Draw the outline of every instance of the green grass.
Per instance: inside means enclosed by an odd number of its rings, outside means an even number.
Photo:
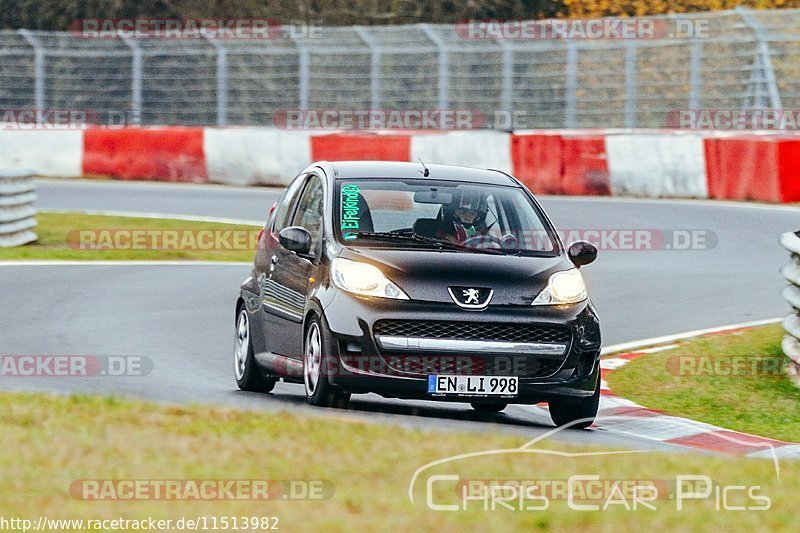
[[[252,262],[255,248],[250,246],[249,235],[257,235],[260,228],[240,225],[160,219],[91,215],[73,213],[41,213],[37,216],[38,224],[36,229],[39,239],[37,243],[14,248],[0,248],[0,260],[195,260]],[[175,244],[168,243],[169,249],[153,249],[161,246],[159,240],[135,249],[79,249],[81,231],[110,231],[103,233],[90,233],[89,244],[100,244],[101,240],[116,230],[158,230],[159,239],[165,236],[176,236]],[[217,232],[236,231],[236,235],[244,237],[240,243],[229,237],[206,242],[195,240],[195,244],[184,238],[201,235],[195,232],[209,230]],[[120,241],[121,248],[131,248],[131,239],[126,235],[126,241]],[[172,230],[185,230],[193,233],[176,233]],[[224,249],[227,242],[232,249]]]
[[[261,414],[193,406],[177,408],[110,398],[85,397],[56,397],[38,394],[0,393],[0,473],[0,517],[84,519],[139,518],[177,519],[183,516],[277,516],[282,531],[417,531],[644,530],[792,530],[796,524],[796,497],[800,490],[800,463],[783,463],[779,481],[772,461],[684,454],[644,453],[613,456],[566,457],[538,454],[504,454],[467,459],[434,467],[415,484],[413,505],[407,495],[413,472],[430,462],[454,455],[523,445],[525,438],[504,434],[503,425],[493,432],[477,434],[430,431],[354,421],[333,410],[321,410],[316,416],[284,413]],[[563,499],[551,500],[548,510],[485,510],[475,502],[465,511],[446,512],[427,509],[425,485],[428,474],[454,474],[466,479],[565,480],[572,475],[597,475],[606,480],[674,480],[679,475],[706,475],[721,485],[761,486],[755,493],[772,498],[770,511],[716,511],[714,500],[688,501],[679,513],[675,500],[665,496],[653,503],[657,509],[627,510],[619,504],[606,511],[575,511]],[[285,479],[328,480],[336,484],[334,497],[320,501],[85,501],[70,496],[72,482],[89,479]],[[457,503],[453,485],[436,485],[436,503]],[[588,450],[551,442],[542,447],[561,450]],[[741,493],[730,502],[749,505],[759,502],[742,500]]]
[[[783,334],[780,324],[735,333],[712,335],[691,340],[672,350],[650,354],[635,360],[609,375],[609,386],[618,394],[650,408],[736,430],[793,442],[800,442],[800,389],[796,388],[788,377],[770,370],[781,368],[783,360],[780,344]],[[695,365],[696,371],[685,365],[683,373],[677,365],[679,356],[703,357],[702,361],[715,362],[714,367]],[[732,375],[726,375],[730,356],[747,356],[748,365]],[[755,361],[757,372],[750,371],[750,361]],[[721,371],[708,371],[717,366]]]

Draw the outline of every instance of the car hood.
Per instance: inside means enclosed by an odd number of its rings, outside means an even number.
[[[371,248],[345,248],[339,257],[372,263],[403,290],[412,300],[454,303],[448,291],[449,287],[491,288],[494,292],[490,305],[530,305],[534,298],[544,289],[550,274],[575,267],[564,256],[548,257],[531,257],[450,251],[418,250],[398,250]]]

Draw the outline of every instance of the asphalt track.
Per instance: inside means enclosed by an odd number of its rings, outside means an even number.
[[[239,283],[249,274],[246,265],[120,265],[52,266],[0,266],[0,353],[7,355],[54,355],[143,356],[152,361],[153,371],[145,377],[45,378],[2,378],[0,389],[115,394],[173,403],[201,403],[264,410],[322,411],[307,408],[300,385],[279,384],[270,396],[236,391],[232,375],[233,308]],[[777,270],[787,259],[776,240],[783,231],[796,230],[799,208],[702,202],[593,198],[541,197],[541,202],[559,229],[703,230],[712,246],[694,250],[620,251],[602,249],[597,262],[583,269],[591,294],[601,316],[605,345],[727,324],[776,317],[786,310],[779,293],[783,284]],[[274,189],[42,180],[38,184],[38,206],[43,209],[126,211],[262,220],[279,193]],[[501,415],[475,414],[468,405],[388,400],[369,395],[354,396],[350,410],[325,413],[392,422],[418,427],[537,434],[551,428],[549,419],[522,406],[511,406]],[[559,433],[561,440],[600,445],[642,447],[643,440],[605,430]],[[647,442],[647,448],[678,448]]]

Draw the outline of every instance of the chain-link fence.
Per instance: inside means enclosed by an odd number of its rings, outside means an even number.
[[[280,110],[331,109],[339,110],[450,109],[476,110],[492,117],[498,110],[523,116],[526,128],[589,127],[664,127],[669,111],[691,109],[800,109],[800,10],[749,11],[739,10],[680,16],[680,21],[708,20],[708,35],[690,38],[592,40],[586,39],[542,40],[468,40],[451,25],[319,28],[308,37],[282,36],[261,41],[130,39],[90,39],[67,33],[0,31],[0,109],[62,109],[91,111],[135,124],[238,125],[270,125]],[[664,21],[675,22],[678,17],[663,17]]]

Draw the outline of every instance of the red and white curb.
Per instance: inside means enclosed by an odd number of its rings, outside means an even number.
[[[741,331],[755,327],[777,322],[778,318],[747,323],[695,331],[614,346],[603,350],[604,353],[613,352],[601,358],[601,395],[597,418],[592,429],[645,440],[734,456],[766,458],[774,460],[800,458],[800,444],[788,442],[730,430],[717,426],[667,414],[661,411],[650,409],[618,395],[611,390],[607,381],[609,375],[631,361],[652,353],[674,349],[679,344],[668,344],[696,337]],[[533,413],[549,419],[549,412],[546,404],[532,406]],[[639,346],[652,346],[656,344],[662,345],[644,349],[635,349]]]
[[[601,360],[601,398],[597,421],[593,427],[671,444],[731,455],[740,456],[772,458],[800,458],[800,444],[791,443],[725,429],[717,426],[679,417],[671,416],[660,411],[647,408],[617,395],[608,388],[607,379],[611,373],[633,360],[653,352],[675,349],[676,344],[615,355]]]

